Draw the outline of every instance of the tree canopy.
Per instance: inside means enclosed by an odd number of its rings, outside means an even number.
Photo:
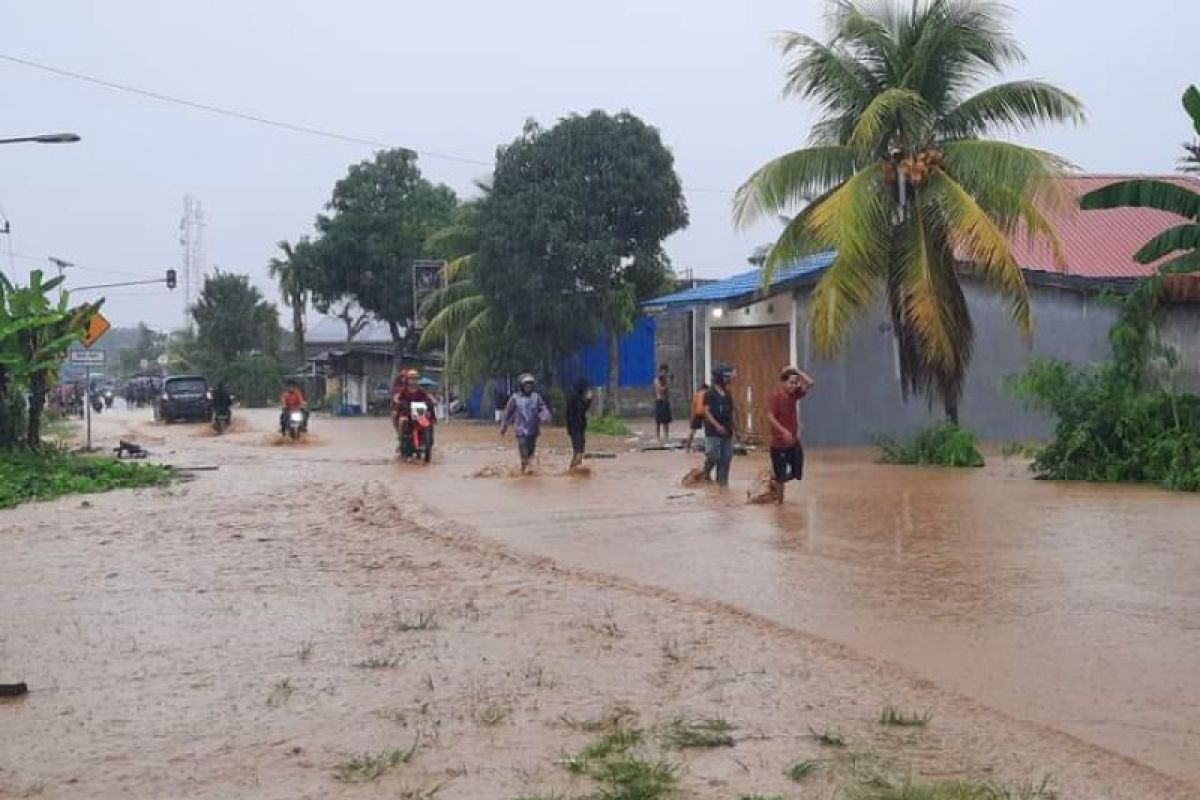
[[[411,332],[415,315],[412,262],[423,256],[426,239],[435,231],[447,225],[458,202],[453,190],[441,184],[435,185],[421,176],[415,153],[404,149],[380,151],[373,159],[351,166],[347,175],[336,183],[325,213],[318,216],[316,226],[319,237],[309,246],[296,246],[311,270],[306,281],[319,308],[350,299],[362,310],[389,324],[397,347]]]
[[[499,149],[491,190],[482,204],[478,254],[473,279],[485,300],[500,315],[502,336],[521,343],[521,350],[545,368],[589,341],[604,327],[613,341],[631,326],[637,302],[662,289],[668,274],[668,261],[661,245],[666,237],[687,225],[688,215],[672,156],[655,129],[627,111],[614,115],[597,110],[585,116],[572,115],[547,130],[530,121],[518,139]]]

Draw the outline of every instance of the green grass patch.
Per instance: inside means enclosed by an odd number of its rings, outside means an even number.
[[[960,467],[983,467],[984,459],[978,449],[974,434],[951,423],[941,423],[920,430],[912,439],[902,440],[886,437],[877,437],[875,443],[880,449],[879,462],[885,464]]]
[[[108,458],[69,454],[52,450],[31,451],[11,450],[0,453],[0,509],[11,508],[26,502],[49,500],[67,495],[100,493],[112,490],[166,485],[174,478],[170,468],[151,465],[127,463]]]
[[[820,768],[820,762],[813,760],[801,760],[793,763],[785,769],[784,774],[791,780],[795,782],[800,782],[812,775]]]
[[[627,424],[620,418],[608,415],[592,416],[588,418],[587,432],[598,435],[619,436],[629,436],[631,431]]]
[[[602,786],[595,796],[599,800],[661,800],[675,795],[677,766],[664,760],[645,760],[634,758],[622,758],[606,762],[591,776]]]
[[[344,783],[363,783],[375,780],[389,770],[403,764],[409,763],[415,755],[419,742],[415,741],[407,751],[396,748],[373,753],[360,753],[334,767],[334,779]]]
[[[847,792],[848,800],[1056,800],[1057,794],[1046,777],[1040,784],[1008,786],[985,782],[962,780],[906,781],[899,783],[878,781],[858,786]]]
[[[571,772],[577,774],[586,774],[593,762],[603,761],[615,755],[623,755],[641,743],[643,739],[643,733],[637,729],[618,728],[609,732],[587,746],[577,754],[563,760],[564,766]]]
[[[923,727],[928,725],[932,717],[929,713],[917,714],[906,714],[894,707],[888,706],[883,709],[879,720],[881,725],[899,727]]]
[[[663,733],[663,742],[669,746],[678,749],[728,747],[735,745],[732,733],[736,726],[720,718],[687,720],[679,717],[668,723]]]

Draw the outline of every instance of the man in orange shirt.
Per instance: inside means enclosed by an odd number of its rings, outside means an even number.
[[[704,420],[704,400],[709,387],[707,383],[702,383],[692,397],[689,426],[689,432],[684,450],[685,454],[691,452],[696,432],[703,428]]]
[[[286,434],[289,413],[296,410],[301,410],[304,416],[302,430],[307,430],[309,412],[306,405],[306,400],[302,389],[294,382],[289,382],[280,399],[282,410],[280,416],[280,434]]]

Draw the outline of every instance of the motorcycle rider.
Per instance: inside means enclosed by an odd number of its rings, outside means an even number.
[[[282,407],[280,418],[280,433],[286,435],[289,415],[293,411],[300,410],[303,414],[302,431],[307,431],[309,412],[303,391],[295,381],[289,381],[285,390],[281,396],[280,402]]]
[[[214,389],[212,393],[212,412],[214,417],[220,416],[224,416],[227,420],[231,420],[232,397],[227,391],[223,382],[219,382]]]
[[[420,402],[425,404],[431,425],[428,430],[428,445],[432,449],[436,416],[435,406],[432,396],[419,386],[420,374],[417,370],[412,369],[398,373],[392,388],[393,422],[397,434],[401,441],[410,433],[408,429],[411,403]]]

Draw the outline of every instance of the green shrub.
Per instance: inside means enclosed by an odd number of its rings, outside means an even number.
[[[23,392],[10,389],[0,401],[0,447],[9,446],[16,443],[24,441],[26,433],[27,415],[26,401]]]
[[[630,434],[630,429],[626,423],[621,419],[617,417],[609,415],[603,415],[599,416],[589,416],[587,431],[596,435],[627,436]]]
[[[1035,453],[1031,468],[1040,478],[1116,482],[1151,482],[1173,490],[1200,491],[1200,395],[1169,391],[1154,386],[1150,376],[1156,360],[1173,367],[1176,355],[1157,341],[1156,327],[1160,282],[1150,280],[1122,301],[1120,316],[1110,332],[1112,359],[1100,368],[1082,368],[1052,359],[1035,360],[1024,373],[1011,380],[1011,388],[1030,408],[1047,411],[1057,417],[1052,439]]]
[[[234,395],[242,405],[249,407],[270,407],[276,404],[285,384],[287,370],[279,360],[271,356],[254,355],[244,357],[230,363],[213,366],[208,372],[206,376],[213,387],[223,381],[227,390]]]
[[[0,508],[11,508],[25,502],[50,499],[71,494],[97,493],[116,489],[163,485],[172,480],[172,472],[163,467],[122,462],[108,458],[73,455],[51,450],[32,451],[13,449],[0,452]]]
[[[899,440],[887,437],[879,437],[875,442],[880,449],[879,462],[887,464],[948,466],[946,467],[980,467],[984,465],[983,457],[977,448],[974,434],[951,423],[945,422],[922,429],[911,440]]]

